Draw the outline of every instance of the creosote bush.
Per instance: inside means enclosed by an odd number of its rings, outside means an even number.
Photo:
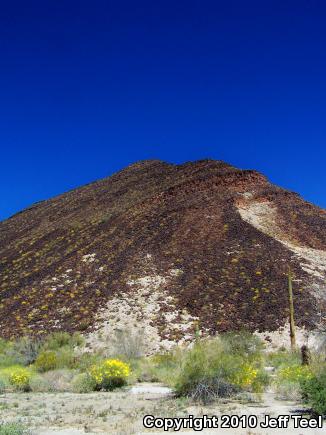
[[[45,350],[40,353],[36,359],[35,363],[35,367],[41,372],[45,372],[50,370],[54,370],[58,365],[58,358],[56,352],[52,350]]]
[[[180,370],[176,377],[174,387],[178,396],[186,396],[207,402],[214,399],[227,396],[241,390],[245,390],[257,392],[261,392],[263,388],[268,382],[268,377],[264,371],[262,365],[262,351],[263,347],[259,339],[243,333],[237,334],[232,335],[230,334],[218,338],[203,340],[198,340],[191,349],[185,350],[181,360]]]

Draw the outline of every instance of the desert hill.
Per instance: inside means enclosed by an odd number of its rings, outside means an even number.
[[[20,335],[45,333],[56,330],[81,331],[93,339],[98,334],[111,335],[116,328],[142,328],[153,343],[192,339],[195,328],[207,333],[244,328],[261,331],[275,331],[287,322],[287,270],[290,265],[293,272],[297,324],[311,330],[321,319],[326,291],[326,211],[306,202],[297,194],[273,185],[261,174],[253,170],[241,170],[220,161],[206,160],[177,165],[154,160],[136,163],[109,177],[37,204],[0,223],[0,335],[6,338]]]

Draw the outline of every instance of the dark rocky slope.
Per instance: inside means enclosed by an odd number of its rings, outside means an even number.
[[[254,170],[241,170],[219,161],[208,160],[176,165],[153,160],[137,163],[109,177],[37,204],[0,223],[0,335],[4,337],[41,333],[60,329],[69,331],[80,330],[87,332],[94,330],[98,310],[110,306],[111,298],[127,300],[132,311],[133,299],[145,277],[160,277],[152,289],[148,278],[147,297],[153,292],[161,292],[156,299],[159,309],[151,318],[150,323],[163,339],[179,340],[185,333],[185,329],[174,327],[189,315],[188,334],[197,325],[211,333],[244,327],[253,330],[274,330],[285,323],[287,312],[287,269],[290,264],[295,276],[296,315],[298,324],[314,327],[325,292],[326,211],[304,201],[296,194],[272,185],[264,176]],[[139,322],[143,316],[141,309],[137,314]]]

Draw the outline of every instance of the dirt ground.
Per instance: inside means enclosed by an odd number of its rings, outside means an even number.
[[[209,406],[195,405],[188,400],[182,399],[174,399],[166,389],[157,384],[140,384],[135,388],[117,392],[105,393],[78,394],[68,393],[40,393],[8,394],[0,395],[0,420],[5,421],[20,421],[29,427],[34,435],[63,435],[102,434],[127,435],[132,434],[163,434],[162,430],[147,429],[143,428],[143,417],[148,414],[157,417],[180,417],[209,415],[257,415],[260,420],[264,420],[266,414],[276,417],[280,415],[290,415],[303,406],[294,402],[276,400],[274,393],[266,393],[259,400],[223,401]],[[186,433],[219,434],[259,435],[276,434],[304,435],[326,434],[326,427],[321,429],[294,429],[292,425],[285,429],[209,429],[199,432],[185,430]]]

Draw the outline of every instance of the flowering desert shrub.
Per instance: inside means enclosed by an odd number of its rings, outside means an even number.
[[[233,384],[238,386],[241,388],[246,388],[252,385],[253,385],[258,373],[258,370],[254,368],[251,364],[245,363],[239,365],[238,369],[234,373],[229,376],[229,381]]]
[[[28,368],[17,366],[12,366],[14,367],[9,367],[1,370],[0,377],[5,384],[14,389],[18,391],[30,391],[30,381],[32,377],[32,371]]]
[[[309,366],[299,365],[295,365],[291,366],[287,366],[282,368],[278,371],[278,381],[281,383],[285,383],[289,382],[296,383],[300,384],[299,383],[308,379],[312,378],[312,374],[311,369]]]
[[[107,359],[100,364],[94,365],[89,369],[89,374],[91,378],[95,383],[95,390],[104,390],[109,391],[122,386],[126,384],[127,380],[131,373],[129,365],[117,359]]]
[[[303,366],[297,363],[293,364],[281,365],[277,371],[275,380],[274,385],[275,390],[278,396],[283,399],[296,400],[300,400],[301,394],[300,389],[300,385],[305,381],[311,379],[313,375],[309,366]]]

